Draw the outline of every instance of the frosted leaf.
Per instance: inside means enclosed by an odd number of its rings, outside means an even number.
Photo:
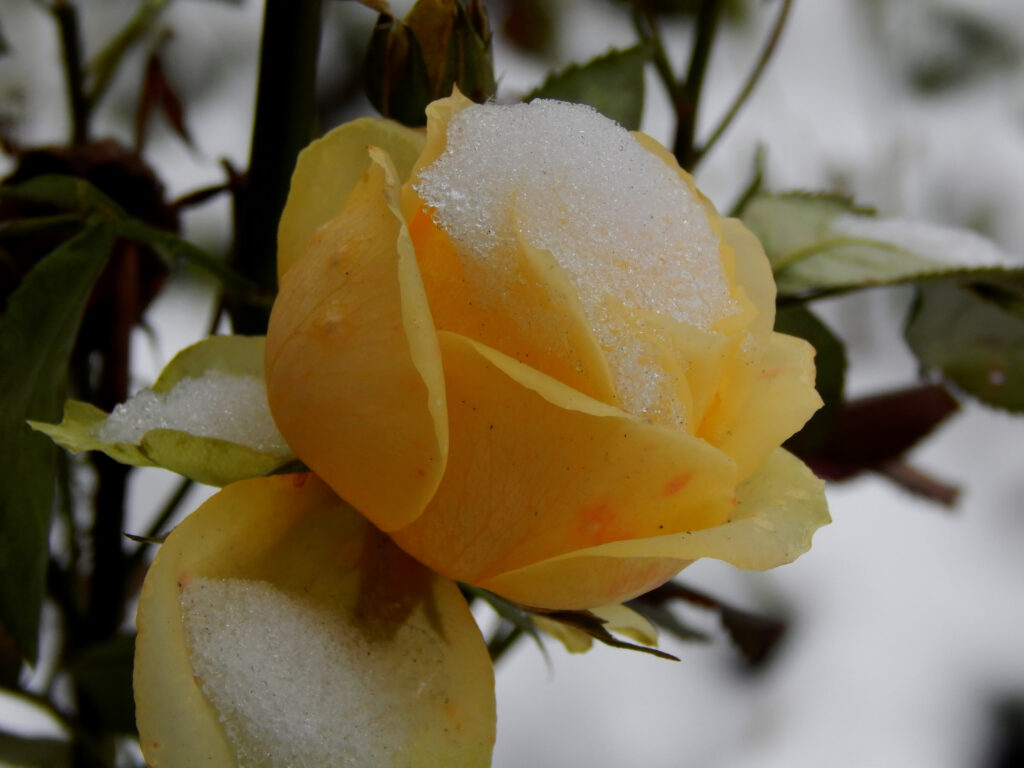
[[[261,376],[236,375],[210,369],[201,378],[182,378],[167,393],[156,393],[147,388],[141,390],[123,404],[119,404],[96,431],[96,438],[105,442],[138,444],[149,430],[162,428],[178,430],[199,436],[217,438],[276,455],[287,455],[290,450],[274,424],[267,404],[265,384]]]
[[[406,747],[405,739],[413,728],[406,720],[415,698],[437,696],[444,682],[438,672],[440,652],[422,629],[405,624],[391,640],[368,639],[342,610],[319,605],[305,597],[280,590],[266,582],[237,579],[194,579],[182,590],[181,603],[190,663],[237,753],[240,768],[300,768],[389,766]],[[422,633],[421,643],[410,633]]]
[[[884,242],[945,266],[968,268],[995,267],[1019,267],[992,241],[972,231],[937,225],[924,222],[890,218],[876,218],[864,216],[838,215],[829,222],[829,228],[835,234]]]
[[[515,279],[514,257],[517,234],[533,247],[549,250],[575,286],[585,314],[609,360],[617,391],[626,410],[640,414],[661,410],[660,417],[681,422],[682,413],[663,413],[666,401],[676,402],[670,378],[657,362],[657,349],[624,326],[612,307],[649,311],[704,330],[736,310],[720,260],[719,241],[696,194],[663,161],[644,149],[628,131],[587,106],[538,99],[526,105],[470,105],[453,117],[448,127],[446,151],[422,171],[414,187],[431,209],[436,222],[451,238],[465,258],[477,260],[497,283]]]

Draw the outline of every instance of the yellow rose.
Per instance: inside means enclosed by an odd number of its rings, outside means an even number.
[[[760,500],[747,498],[742,483],[764,484],[783,473],[792,492],[820,501],[820,484],[777,447],[818,408],[811,346],[773,331],[774,283],[759,242],[738,221],[721,218],[668,153],[648,137],[630,134],[587,108],[557,103],[482,108],[457,95],[430,106],[427,136],[376,121],[341,129],[305,150],[281,225],[279,271],[282,282],[267,341],[267,394],[277,425],[296,454],[337,492],[415,558],[446,577],[485,587],[528,606],[577,610],[629,599],[664,582],[697,556],[720,556],[744,567],[766,567],[793,558],[822,519],[820,510],[801,521],[801,532],[779,530],[780,542],[747,548],[735,531],[731,546],[704,551],[695,531],[710,532]]]
[[[383,120],[360,119],[332,131],[301,154],[279,230],[279,289],[265,345],[269,409],[290,448],[315,474],[259,478],[229,485],[181,524],[159,550],[140,602],[136,689],[142,747],[152,766],[232,765],[485,766],[494,735],[493,675],[483,641],[454,581],[477,585],[534,609],[591,609],[626,600],[661,584],[698,557],[716,557],[743,568],[770,569],[806,551],[814,530],[828,520],[821,482],[779,445],[819,407],[810,345],[773,332],[775,289],[763,249],[739,222],[720,217],[670,155],[649,137],[629,133],[587,108],[553,102],[479,107],[457,94],[430,106],[426,134]]]

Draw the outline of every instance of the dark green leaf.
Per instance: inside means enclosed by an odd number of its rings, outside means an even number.
[[[90,64],[91,85],[88,97],[91,104],[95,105],[104,95],[125,56],[144,35],[152,29],[163,10],[171,0],[142,0],[135,13],[114,37],[97,55]]]
[[[842,401],[846,368],[846,358],[844,345],[812,311],[805,307],[781,307],[776,315],[775,326],[776,331],[805,339],[816,348],[815,364],[816,368],[815,386],[825,404],[799,432],[787,441],[786,447],[799,455],[811,451],[823,441]]]
[[[483,600],[489,604],[499,616],[522,633],[531,637],[535,642],[542,653],[546,653],[537,629],[528,612],[519,606],[491,592],[465,584],[460,584],[463,593]]]
[[[0,186],[0,197],[8,197],[22,201],[50,205],[60,210],[86,217],[94,215],[106,218],[117,218],[125,215],[123,209],[114,201],[90,183],[78,177],[62,175],[42,175],[20,184]]]
[[[76,691],[80,711],[88,713],[96,722],[88,723],[93,730],[128,734],[135,733],[135,712],[132,685],[132,678],[135,642],[135,634],[116,635],[106,643],[85,649],[72,660],[68,668]]]
[[[650,616],[652,609],[668,612],[667,607],[670,603],[681,601],[716,612],[733,642],[752,668],[758,668],[768,661],[772,651],[785,634],[787,624],[781,619],[736,608],[716,598],[675,581],[669,582],[629,602],[629,606]]]
[[[954,275],[1007,273],[1005,258],[992,243],[971,232],[924,224],[872,218],[869,211],[837,196],[800,193],[762,194],[754,196],[743,210],[742,219],[761,241],[772,265],[780,298],[808,297],[874,286],[938,279]]]
[[[14,768],[64,768],[70,765],[71,752],[69,742],[51,738],[26,736],[0,731],[0,764]]]
[[[924,368],[938,371],[962,389],[986,403],[1015,412],[1024,412],[1024,287],[1021,280],[1007,279],[1001,282],[944,280],[921,286],[906,327],[906,338]]]
[[[270,307],[274,298],[234,270],[223,260],[215,257],[191,243],[169,232],[152,227],[137,219],[123,218],[114,223],[118,234],[127,239],[134,240],[150,247],[167,260],[173,262],[176,258],[180,258],[209,272],[219,281],[230,296]]]
[[[39,610],[43,599],[48,549],[48,535],[54,479],[55,446],[44,436],[30,430],[27,419],[56,420],[60,415],[69,356],[92,288],[107,261],[114,242],[114,232],[107,222],[93,222],[74,238],[66,242],[31,269],[9,300],[5,315],[0,320],[0,464],[4,468],[0,475],[0,619],[8,627],[23,655],[33,662],[36,656]]]
[[[644,66],[650,58],[649,47],[641,44],[624,50],[613,50],[582,65],[575,64],[557,73],[550,75],[544,83],[526,97],[527,101],[539,98],[555,99],[588,105],[631,130],[639,129],[642,116],[644,97]]]

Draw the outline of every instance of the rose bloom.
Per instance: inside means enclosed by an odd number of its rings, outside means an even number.
[[[788,562],[807,549],[813,530],[828,521],[821,482],[780,446],[819,406],[810,345],[773,331],[775,290],[769,265],[757,239],[736,220],[720,217],[669,153],[648,136],[628,132],[587,107],[544,101],[512,106],[475,105],[458,94],[429,106],[426,134],[385,120],[363,119],[339,127],[301,154],[279,230],[279,288],[265,347],[267,398],[277,428],[311,472],[232,483],[184,521],[162,547],[150,571],[139,608],[136,692],[143,751],[153,766],[488,766],[494,735],[493,674],[484,643],[455,582],[466,582],[535,610],[594,609],[628,600],[663,583],[700,556],[719,558],[742,568],[764,569]]]

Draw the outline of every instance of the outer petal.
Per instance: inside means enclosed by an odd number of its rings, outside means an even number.
[[[713,526],[727,519],[735,484],[734,464],[724,454],[683,432],[648,422],[592,399],[492,349],[455,334],[441,333],[452,437],[448,469],[426,512],[408,527],[392,532],[397,543],[418,559],[446,576],[481,585],[500,574],[569,552],[616,540],[640,538]],[[605,583],[604,574],[594,573],[575,586],[586,598],[572,608],[605,605],[623,598]],[[528,603],[540,607],[571,607],[550,602],[539,595]],[[629,596],[643,590],[626,587]],[[647,573],[641,586],[651,587]],[[673,574],[657,573],[661,581]],[[596,585],[588,596],[588,584]]]
[[[433,575],[407,557],[311,474],[256,479],[228,486],[186,519],[162,546],[145,582],[139,609],[135,683],[141,743],[149,765],[158,768],[237,765],[241,755],[252,765],[277,765],[274,755],[315,762],[325,748],[336,748],[329,765],[434,766],[488,766],[494,731],[493,675],[482,638],[455,584]],[[236,595],[249,597],[218,608],[231,620],[201,622],[209,594]],[[227,645],[224,669],[210,668],[209,640],[231,638],[232,631],[240,637],[237,647]],[[289,647],[287,640],[297,627],[281,620],[281,607],[304,622],[314,619],[312,629]],[[322,651],[344,654],[359,649],[359,663],[346,666]],[[242,702],[228,700],[242,668]],[[240,606],[256,610],[237,627]],[[360,689],[369,690],[369,699],[353,700]],[[309,687],[329,694],[318,701]],[[278,719],[259,723],[268,712]],[[326,668],[310,668],[319,658]],[[385,709],[389,698],[401,704]],[[266,599],[252,603],[252,594]]]
[[[335,216],[370,164],[366,149],[370,145],[381,148],[388,153],[401,179],[406,178],[423,145],[423,133],[390,120],[361,118],[340,126],[311,144],[300,153],[292,176],[290,191],[278,228],[278,274],[279,280],[302,255],[318,228]]]
[[[748,478],[779,445],[802,427],[814,412],[821,407],[822,401],[815,388],[814,348],[805,340],[778,333],[772,333],[761,357],[743,372],[756,374],[748,395],[744,398],[737,395],[735,399],[739,405],[730,416],[723,418],[715,428],[707,428],[709,439],[737,461],[740,478]],[[721,402],[729,402],[727,394]]]
[[[298,457],[384,531],[406,525],[421,512],[443,473],[448,439],[443,377],[435,332],[410,241],[397,212],[397,181],[384,156],[375,152],[375,160],[340,214],[321,228],[304,257],[285,275],[270,321],[266,347],[267,398],[277,426]]]
[[[565,607],[585,607],[579,581],[597,577],[605,583],[614,583],[615,578],[630,586],[640,583],[646,573],[652,577],[647,589],[663,582],[694,560],[704,557],[719,559],[744,569],[765,570],[790,562],[809,549],[814,532],[830,521],[822,481],[813,475],[801,461],[782,449],[777,449],[758,471],[737,489],[736,504],[726,524],[674,535],[615,542],[561,556],[520,570],[498,575],[480,586],[527,605],[544,605],[541,600],[555,601]]]

